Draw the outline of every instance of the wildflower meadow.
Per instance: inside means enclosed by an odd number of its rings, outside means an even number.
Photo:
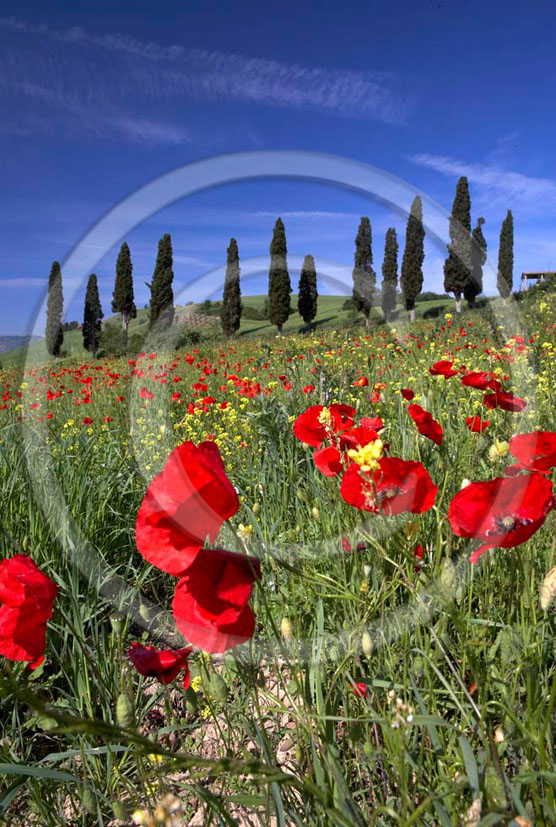
[[[0,583],[1,822],[12,825],[380,825],[536,825],[556,823],[553,721],[556,683],[554,470],[556,466],[556,297],[533,289],[523,300],[491,301],[484,309],[416,321],[290,335],[212,340],[171,351],[146,347],[138,355],[24,365],[5,361],[0,370],[0,489],[2,500]]]

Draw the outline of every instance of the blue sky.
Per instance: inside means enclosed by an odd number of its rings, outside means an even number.
[[[131,192],[177,167],[215,155],[250,150],[297,150],[330,153],[368,163],[402,179],[450,211],[457,177],[465,173],[470,181],[473,221],[482,214],[491,257],[495,265],[500,224],[509,206],[516,222],[514,287],[522,269],[556,268],[556,130],[554,49],[556,22],[552,2],[537,0],[532,8],[516,2],[445,0],[375,2],[285,1],[273,7],[258,2],[207,0],[202,3],[133,3],[75,0],[71,3],[2,3],[0,8],[1,184],[0,334],[29,331],[42,300],[52,259],[64,260],[92,224]],[[263,292],[265,262],[275,217],[281,214],[286,226],[294,287],[303,255],[312,253],[330,274],[345,281],[352,265],[353,241],[361,214],[372,218],[375,269],[380,273],[385,229],[396,226],[403,246],[404,216],[372,198],[313,181],[264,180],[228,184],[177,201],[125,234],[132,251],[138,305],[146,304],[159,236],[170,231],[174,240],[176,291],[223,264],[230,236],[237,237],[246,275],[243,292]],[[443,246],[427,239],[424,289],[442,290]],[[109,308],[118,244],[96,263],[105,313]],[[81,319],[85,272],[67,274],[66,294],[76,293],[65,317]],[[210,280],[212,296],[219,293],[218,275]]]

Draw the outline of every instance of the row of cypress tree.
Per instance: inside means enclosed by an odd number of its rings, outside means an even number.
[[[157,257],[152,280],[148,285],[151,291],[149,322],[149,328],[157,327],[157,331],[162,331],[170,327],[173,321],[174,310],[172,285],[173,281],[173,257],[171,235],[165,234],[159,241]],[[137,313],[134,297],[133,276],[133,268],[129,246],[125,241],[121,246],[116,263],[116,276],[111,306],[112,312],[121,314],[122,338],[124,348],[127,343],[127,333],[130,320],[136,317]],[[55,261],[52,265],[49,279],[45,336],[48,353],[56,357],[60,355],[63,338],[62,318],[63,314],[63,296],[61,268],[59,262]],[[82,330],[84,347],[95,357],[99,346],[103,314],[98,287],[97,275],[92,273],[87,282]]]
[[[450,219],[448,253],[444,266],[444,289],[454,294],[457,312],[461,310],[462,295],[472,309],[482,288],[482,271],[487,255],[487,245],[482,229],[486,219],[480,217],[471,232],[471,204],[467,177],[461,177],[458,182]],[[424,235],[422,199],[417,195],[411,206],[406,228],[405,245],[401,266],[400,283],[405,308],[413,322],[415,315],[415,302],[423,287]],[[281,336],[284,325],[291,313],[291,285],[287,263],[287,244],[284,222],[278,217],[271,242],[268,293],[268,317]],[[172,325],[174,316],[173,291],[173,256],[171,236],[166,234],[160,239],[152,281],[147,284],[151,292],[149,326],[163,332]],[[368,217],[362,217],[355,240],[352,301],[355,310],[363,315],[367,328],[376,294],[376,275],[373,267],[371,222]],[[220,319],[224,335],[231,336],[239,330],[242,309],[241,300],[239,250],[236,239],[232,237],[227,252],[227,266]],[[124,241],[119,252],[111,310],[121,316],[123,344],[125,348],[129,323],[137,314],[134,298],[133,269],[129,246]],[[62,276],[59,262],[54,262],[50,273],[45,336],[48,353],[59,356],[63,338],[62,318],[63,310]],[[389,320],[396,307],[398,279],[398,242],[395,228],[388,228],[385,238],[381,303],[385,319]],[[95,356],[99,345],[103,314],[99,295],[97,275],[92,273],[87,283],[83,325],[84,346]],[[298,291],[298,311],[309,330],[317,312],[317,276],[313,256],[306,255],[301,270]],[[513,216],[509,209],[501,228],[498,267],[498,289],[504,300],[511,294],[513,283]]]

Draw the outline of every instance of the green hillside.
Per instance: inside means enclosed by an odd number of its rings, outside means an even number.
[[[350,311],[342,309],[347,296],[320,295],[318,299],[318,310],[314,325],[317,329],[327,329],[346,326],[350,319]],[[26,347],[20,348],[0,354],[0,364],[11,364],[26,360],[39,365],[48,358],[44,340],[39,340]],[[238,336],[270,336],[275,334],[276,328],[266,320],[249,319],[243,316]],[[83,349],[82,330],[65,331],[62,351],[63,355],[86,359],[90,355]],[[440,299],[418,303],[416,309],[418,318],[439,314],[453,310],[454,304],[452,300]],[[130,322],[128,333],[130,338],[135,334],[145,335],[147,331],[148,309],[138,309],[136,318]],[[242,296],[244,312],[249,308],[262,313],[266,299],[264,295]],[[298,313],[294,311],[284,326],[284,333],[296,333],[304,330],[304,323]],[[217,334],[220,330],[218,316],[204,318],[200,329]],[[370,320],[375,323],[381,322],[383,318],[382,310],[378,307],[373,309]],[[198,322],[200,316],[199,312],[200,304],[192,307],[182,308],[183,312],[193,312]],[[400,304],[396,310],[400,319],[405,319],[406,315]],[[111,323],[119,324],[118,317],[112,316],[105,320],[104,324]],[[297,307],[297,295],[292,295],[292,309]]]

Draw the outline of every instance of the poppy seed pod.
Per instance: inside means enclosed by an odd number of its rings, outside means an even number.
[[[225,681],[219,673],[216,672],[211,675],[209,682],[209,692],[215,700],[221,703],[225,703],[228,695],[228,687]]]
[[[363,633],[361,640],[361,646],[362,650],[367,657],[371,656],[373,649],[373,644],[371,635],[367,631]]]
[[[290,621],[287,617],[283,617],[281,621],[280,627],[282,635],[285,640],[289,640],[292,635],[292,625]]]
[[[116,718],[119,726],[125,729],[133,729],[135,726],[135,715],[133,703],[126,693],[121,693],[118,697],[116,707]]]

